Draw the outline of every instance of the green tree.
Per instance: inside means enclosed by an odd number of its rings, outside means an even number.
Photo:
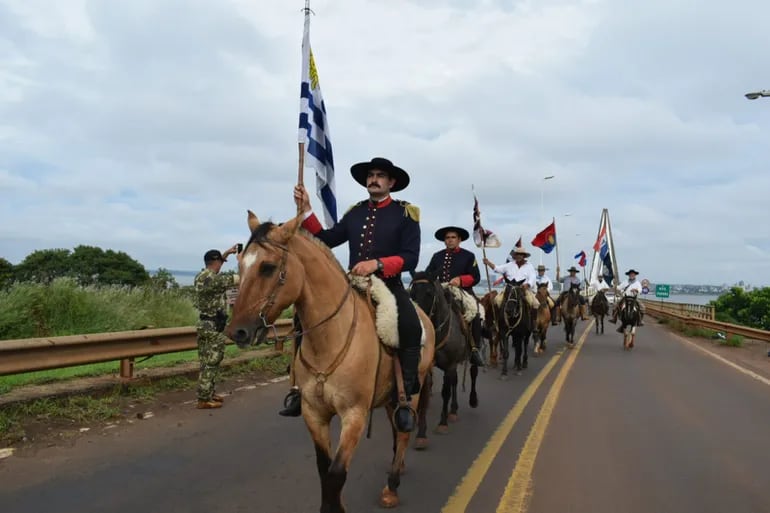
[[[20,281],[30,281],[42,283],[49,283],[58,277],[68,276],[71,272],[69,256],[71,251],[64,249],[47,249],[45,250],[37,250],[27,256],[19,265],[15,267],[14,274],[16,279]]]
[[[158,290],[179,289],[179,285],[170,271],[164,268],[159,268],[156,272],[150,279],[150,284],[153,289]]]
[[[715,307],[716,316],[718,320],[766,330],[770,330],[770,287],[755,290],[747,292],[736,286],[712,302]]]
[[[104,272],[104,252],[101,248],[83,245],[76,246],[70,256],[71,274],[75,277],[80,285],[88,286],[98,283],[100,275]]]
[[[10,286],[14,279],[14,266],[7,260],[1,257],[0,258],[0,290]]]
[[[119,251],[107,250],[101,262],[102,266],[97,281],[98,284],[112,285],[125,285],[136,286],[146,284],[150,281],[150,275],[142,265],[127,254]]]

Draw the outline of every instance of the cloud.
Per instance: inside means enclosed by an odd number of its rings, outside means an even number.
[[[327,105],[335,154],[340,211],[363,197],[363,190],[348,177],[350,164],[386,155],[410,172],[413,184],[398,196],[421,206],[423,231],[422,266],[441,245],[431,235],[444,224],[471,225],[472,184],[480,200],[484,224],[504,238],[504,248],[489,253],[500,262],[520,234],[526,243],[555,217],[565,267],[574,253],[592,248],[602,208],[609,208],[620,264],[642,268],[651,281],[720,283],[742,281],[769,283],[770,230],[761,221],[768,189],[767,101],[746,102],[742,93],[768,87],[764,3],[747,0],[741,12],[711,0],[691,6],[655,0],[634,6],[603,0],[480,0],[375,2],[314,0],[311,38]],[[296,136],[302,18],[299,8],[282,2],[146,0],[111,5],[81,0],[50,2],[13,0],[0,7],[0,167],[0,255],[16,263],[33,250],[89,244],[126,251],[149,268],[197,269],[203,251],[246,238],[245,211],[249,207],[264,219],[283,220],[294,214],[290,191],[296,178]],[[554,268],[554,254],[543,257]],[[346,262],[345,249],[335,252]]]

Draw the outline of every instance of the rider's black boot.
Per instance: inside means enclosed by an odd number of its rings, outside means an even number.
[[[301,415],[301,395],[298,387],[292,387],[284,400],[284,408],[278,412],[280,416],[297,417]]]
[[[554,307],[550,309],[551,317],[551,324],[554,326],[558,325],[557,318],[557,308],[555,305]]]
[[[484,363],[481,357],[479,349],[481,342],[481,335],[482,329],[480,316],[478,314],[471,323],[471,334],[473,341],[473,345],[471,348],[470,363],[478,367],[483,367]]]
[[[406,402],[409,403],[412,394],[419,393],[419,378],[418,373],[421,350],[420,346],[399,349],[398,353],[402,369],[404,386],[404,390],[406,397]],[[415,424],[415,412],[407,405],[405,406],[398,406],[394,414],[396,429],[400,432],[410,432],[414,430]]]

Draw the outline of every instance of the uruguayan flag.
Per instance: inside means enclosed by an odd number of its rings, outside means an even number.
[[[316,173],[316,186],[317,194],[323,205],[325,222],[328,227],[332,226],[337,220],[333,157],[325,108],[309,39],[309,14],[306,13],[305,18],[302,48],[303,57],[299,125],[299,142],[304,143],[305,153],[305,166],[314,168]]]

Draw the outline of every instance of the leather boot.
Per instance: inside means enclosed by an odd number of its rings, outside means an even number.
[[[584,321],[590,320],[589,319],[587,316],[587,305],[583,304],[584,305],[580,305],[580,311],[581,319]]]
[[[212,400],[206,401],[198,400],[196,407],[198,409],[217,409],[222,407],[222,403]]]
[[[279,411],[279,415],[289,417],[297,417],[301,415],[301,394],[298,387],[292,387],[284,400],[284,408]]]
[[[398,353],[402,369],[405,395],[407,403],[409,403],[413,394],[419,393],[419,378],[418,374],[421,350],[420,346],[399,349]],[[414,411],[408,406],[402,407],[398,405],[394,414],[396,429],[400,432],[410,432],[414,430],[415,424],[415,418]]]
[[[481,357],[479,349],[481,342],[481,333],[482,329],[480,316],[477,315],[473,320],[470,325],[473,342],[471,349],[470,359],[470,363],[478,367],[483,367],[484,363]]]
[[[220,395],[215,393],[216,394],[213,394],[211,399],[216,402],[223,403],[224,401],[224,396]]]
[[[550,309],[551,317],[551,325],[555,326],[558,325],[557,316],[557,307],[555,306]]]

